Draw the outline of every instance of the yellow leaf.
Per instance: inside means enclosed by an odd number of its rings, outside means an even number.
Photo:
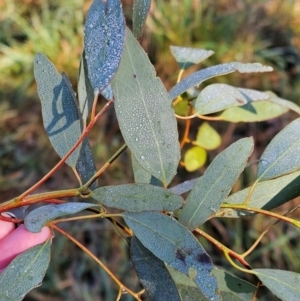
[[[207,122],[203,122],[201,126],[199,127],[197,135],[196,141],[192,142],[195,144],[202,147],[207,150],[212,150],[218,148],[221,144],[221,137],[217,131],[208,123]]]
[[[206,150],[201,147],[197,146],[195,146],[187,150],[184,156],[184,160],[185,168],[190,172],[194,171],[202,167],[205,163],[207,158],[207,154]]]
[[[189,113],[190,107],[187,100],[181,100],[181,101],[177,103],[174,107],[175,113],[178,115],[183,116],[187,116]]]

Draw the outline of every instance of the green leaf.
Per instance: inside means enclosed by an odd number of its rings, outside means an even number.
[[[252,301],[254,295],[257,288],[253,285],[223,270],[217,268],[213,268],[212,274],[216,277],[221,294],[224,301]]]
[[[216,212],[231,190],[233,185],[246,165],[247,161],[253,150],[253,138],[243,138],[232,144],[215,158],[207,169],[205,173],[197,182],[188,197],[179,217],[179,222],[187,227],[188,229],[193,230],[206,221],[212,214]]]
[[[170,46],[170,49],[172,54],[176,60],[180,68],[181,69],[185,70],[187,69],[191,66],[195,64],[197,64],[203,61],[209,57],[213,54],[214,54],[214,51],[196,48],[183,47],[175,46]]]
[[[227,63],[209,67],[194,73],[188,76],[181,81],[172,88],[169,92],[170,98],[174,99],[178,96],[183,93],[188,89],[194,86],[198,86],[204,81],[214,77],[231,73],[237,71],[241,73],[265,72],[269,72],[273,70],[270,66],[264,66],[259,63],[248,63],[246,64],[238,62],[233,62],[231,63]]]
[[[184,99],[184,100],[181,101],[174,106],[175,115],[176,114],[182,116],[188,116],[190,111],[190,106],[189,101]]]
[[[194,281],[192,281],[189,277],[170,266],[166,266],[170,274],[175,282],[176,285],[182,300],[183,301],[209,301],[202,293],[197,286]]]
[[[265,210],[270,210],[279,206],[299,196],[300,194],[300,172],[296,172],[291,174],[274,179],[258,183],[255,187],[251,194],[249,201],[246,205],[250,207],[261,208]],[[223,217],[236,218],[248,215],[251,215],[255,213],[244,210],[237,210],[226,208],[221,208],[216,212],[216,216]],[[223,203],[232,204],[240,204],[244,203],[247,198],[249,194],[251,187],[249,187],[231,195]]]
[[[132,153],[131,155],[132,166],[133,170],[135,183],[139,183],[150,184],[156,186],[162,186],[162,183],[158,179],[153,176],[140,165],[133,155]]]
[[[265,92],[269,95],[269,101],[271,101],[273,103],[277,104],[281,106],[289,109],[299,114],[300,114],[300,107],[293,102],[289,101],[279,97],[274,93],[270,91]]]
[[[87,15],[87,16],[84,28],[84,34],[85,56],[87,63],[89,79],[90,79],[95,95],[102,91],[111,81],[117,70],[123,53],[125,33],[125,20],[122,12],[122,8],[120,0],[109,0],[111,1],[94,0]]]
[[[251,301],[254,294],[256,290],[255,286],[249,283],[218,268],[214,267],[211,273],[216,277],[223,301]],[[183,301],[208,301],[199,291],[197,287],[193,281],[183,274],[168,266],[168,269],[177,286]]]
[[[180,157],[180,150],[178,140],[177,124],[171,101],[160,79],[156,77],[154,68],[150,62],[148,57],[129,30],[126,31],[126,43],[122,60],[117,74],[112,82],[112,86],[115,98],[115,107],[121,131],[128,146],[141,166],[152,175],[163,182],[167,186],[171,181],[176,173]]]
[[[217,148],[221,145],[222,139],[221,141],[221,137],[217,131],[207,122],[203,122],[199,128],[197,134],[196,141],[193,141],[193,143],[207,150],[213,150]]]
[[[43,121],[45,129],[52,145],[60,157],[64,156],[78,140],[82,131],[82,123],[80,113],[79,113],[74,92],[66,75],[60,75],[53,64],[42,54],[37,54],[35,58],[34,69],[34,73],[37,84],[38,92],[41,101]],[[68,165],[74,168],[76,164],[79,155],[80,147],[78,147],[66,161]]]
[[[221,120],[232,122],[256,122],[268,120],[280,116],[288,111],[288,108],[275,104],[269,101],[261,101],[257,102],[249,103],[243,106],[239,107],[232,107],[222,112],[218,117]]]
[[[168,300],[177,301],[181,301],[178,291],[174,282],[168,271],[165,266],[164,262],[152,254],[148,249],[143,246],[139,240],[135,236],[131,240],[131,249],[130,247],[131,258],[136,271],[141,283],[148,293],[151,298],[156,301],[164,301]]]
[[[35,233],[40,232],[43,227],[49,222],[53,220],[58,217],[77,213],[91,207],[95,207],[98,205],[91,203],[79,203],[74,202],[72,203],[66,203],[55,205],[46,205],[38,208],[32,211],[26,216],[24,220],[24,224],[28,231]]]
[[[134,0],[133,9],[133,18],[132,16],[133,24],[133,32],[134,36],[138,39],[141,35],[143,31],[144,25],[150,8],[151,2],[151,0]]]
[[[76,167],[77,170],[84,185],[95,173],[96,171],[96,166],[94,160],[92,151],[89,142],[87,138],[86,137],[83,141]],[[94,189],[98,187],[97,182],[96,180],[90,187],[90,189]]]
[[[207,154],[206,150],[199,146],[193,146],[186,151],[184,157],[184,165],[187,171],[192,172],[197,170],[202,167],[205,163],[207,159]]]
[[[260,92],[255,90],[236,88],[226,84],[211,84],[203,89],[198,96],[195,102],[195,112],[204,115],[219,112],[232,107],[238,106],[242,106],[252,101],[268,99],[269,95],[266,93]]]
[[[258,166],[257,179],[261,181],[281,176],[299,169],[300,165],[300,158],[299,154],[300,148],[300,117],[292,122],[276,135],[269,144],[263,153],[260,159]]]
[[[21,301],[28,292],[34,288],[40,285],[44,277],[46,271],[49,264],[50,256],[50,242],[49,240],[44,244],[36,246],[17,256],[7,267],[0,275],[0,301]]]
[[[123,216],[126,222],[143,245],[152,252],[155,256],[186,275],[195,282],[202,292],[208,299],[217,301],[221,299],[219,294],[216,280],[211,274],[213,266],[210,258],[193,234],[171,217],[162,214],[158,212],[149,212],[135,213],[125,212]]]
[[[152,211],[174,211],[182,207],[183,203],[183,199],[178,195],[173,193],[169,190],[160,187],[147,184],[125,184],[123,185],[102,187],[97,189],[92,192],[91,197],[106,206],[119,209],[133,212]]]
[[[263,92],[251,89],[240,88],[236,87],[237,90],[246,98],[247,102],[252,102],[256,101],[269,100],[270,96],[269,97],[269,93],[265,92]]]
[[[280,270],[270,269],[253,269],[256,275],[271,292],[275,294],[279,298],[283,301],[296,301],[300,300],[300,285],[299,287],[300,279],[300,274],[293,272]]]
[[[88,74],[87,64],[85,56],[85,50],[82,55],[82,56],[79,69],[78,84],[78,89],[77,87],[79,106],[80,110],[84,124],[86,124],[86,121],[89,114],[92,108],[94,99],[94,95],[93,88],[89,79]]]
[[[182,301],[208,301],[208,300],[201,292],[194,281],[184,274],[179,272],[170,266],[167,266],[167,270],[168,269],[170,274],[174,280],[176,284],[178,290],[181,297]]]

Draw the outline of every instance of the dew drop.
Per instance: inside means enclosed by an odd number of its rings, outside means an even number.
[[[140,140],[137,138],[135,138],[135,141],[138,142]]]
[[[146,158],[142,155],[141,154],[140,159],[144,160]]]
[[[216,208],[212,206],[210,206],[209,209],[210,211],[215,212],[216,210]]]
[[[268,163],[268,161],[263,159],[259,161],[262,163],[260,164],[267,165]]]

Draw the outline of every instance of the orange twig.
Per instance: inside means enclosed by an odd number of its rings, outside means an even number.
[[[250,265],[247,262],[241,255],[235,252],[228,248],[212,237],[205,232],[197,228],[193,231],[195,232],[203,237],[213,244],[220,250],[225,253],[225,252],[229,254],[229,255],[233,257],[237,260],[244,266],[248,269],[251,269]]]
[[[89,132],[98,119],[102,116],[109,106],[113,101],[113,99],[112,99],[108,102],[107,102],[100,112],[93,118],[89,124],[84,130],[77,142],[74,145],[67,153],[57,164],[57,165],[52,168],[42,179],[26,191],[19,196],[19,197],[15,198],[16,201],[20,201],[40,186],[51,176],[59,169],[70,156],[74,151],[80,144]]]
[[[54,224],[52,224],[52,228],[56,230],[69,239],[75,244],[88,255],[103,268],[106,272],[116,283],[120,288],[120,290],[124,291],[128,293],[133,296],[136,300],[141,301],[143,300],[139,298],[139,293],[134,292],[123,284],[104,264],[90,251],[83,245],[77,240],[66,232]]]

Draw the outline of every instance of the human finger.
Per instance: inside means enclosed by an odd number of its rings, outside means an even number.
[[[0,240],[4,239],[5,237],[15,230],[15,223],[5,221],[1,220],[0,221]],[[11,217],[10,214],[5,212],[0,215],[7,217]]]
[[[22,225],[21,225],[2,240],[0,242],[0,269],[5,268],[16,256],[30,248],[36,245],[40,244],[44,242],[51,237],[51,232],[50,228],[44,226],[40,233],[34,233],[30,232]]]

